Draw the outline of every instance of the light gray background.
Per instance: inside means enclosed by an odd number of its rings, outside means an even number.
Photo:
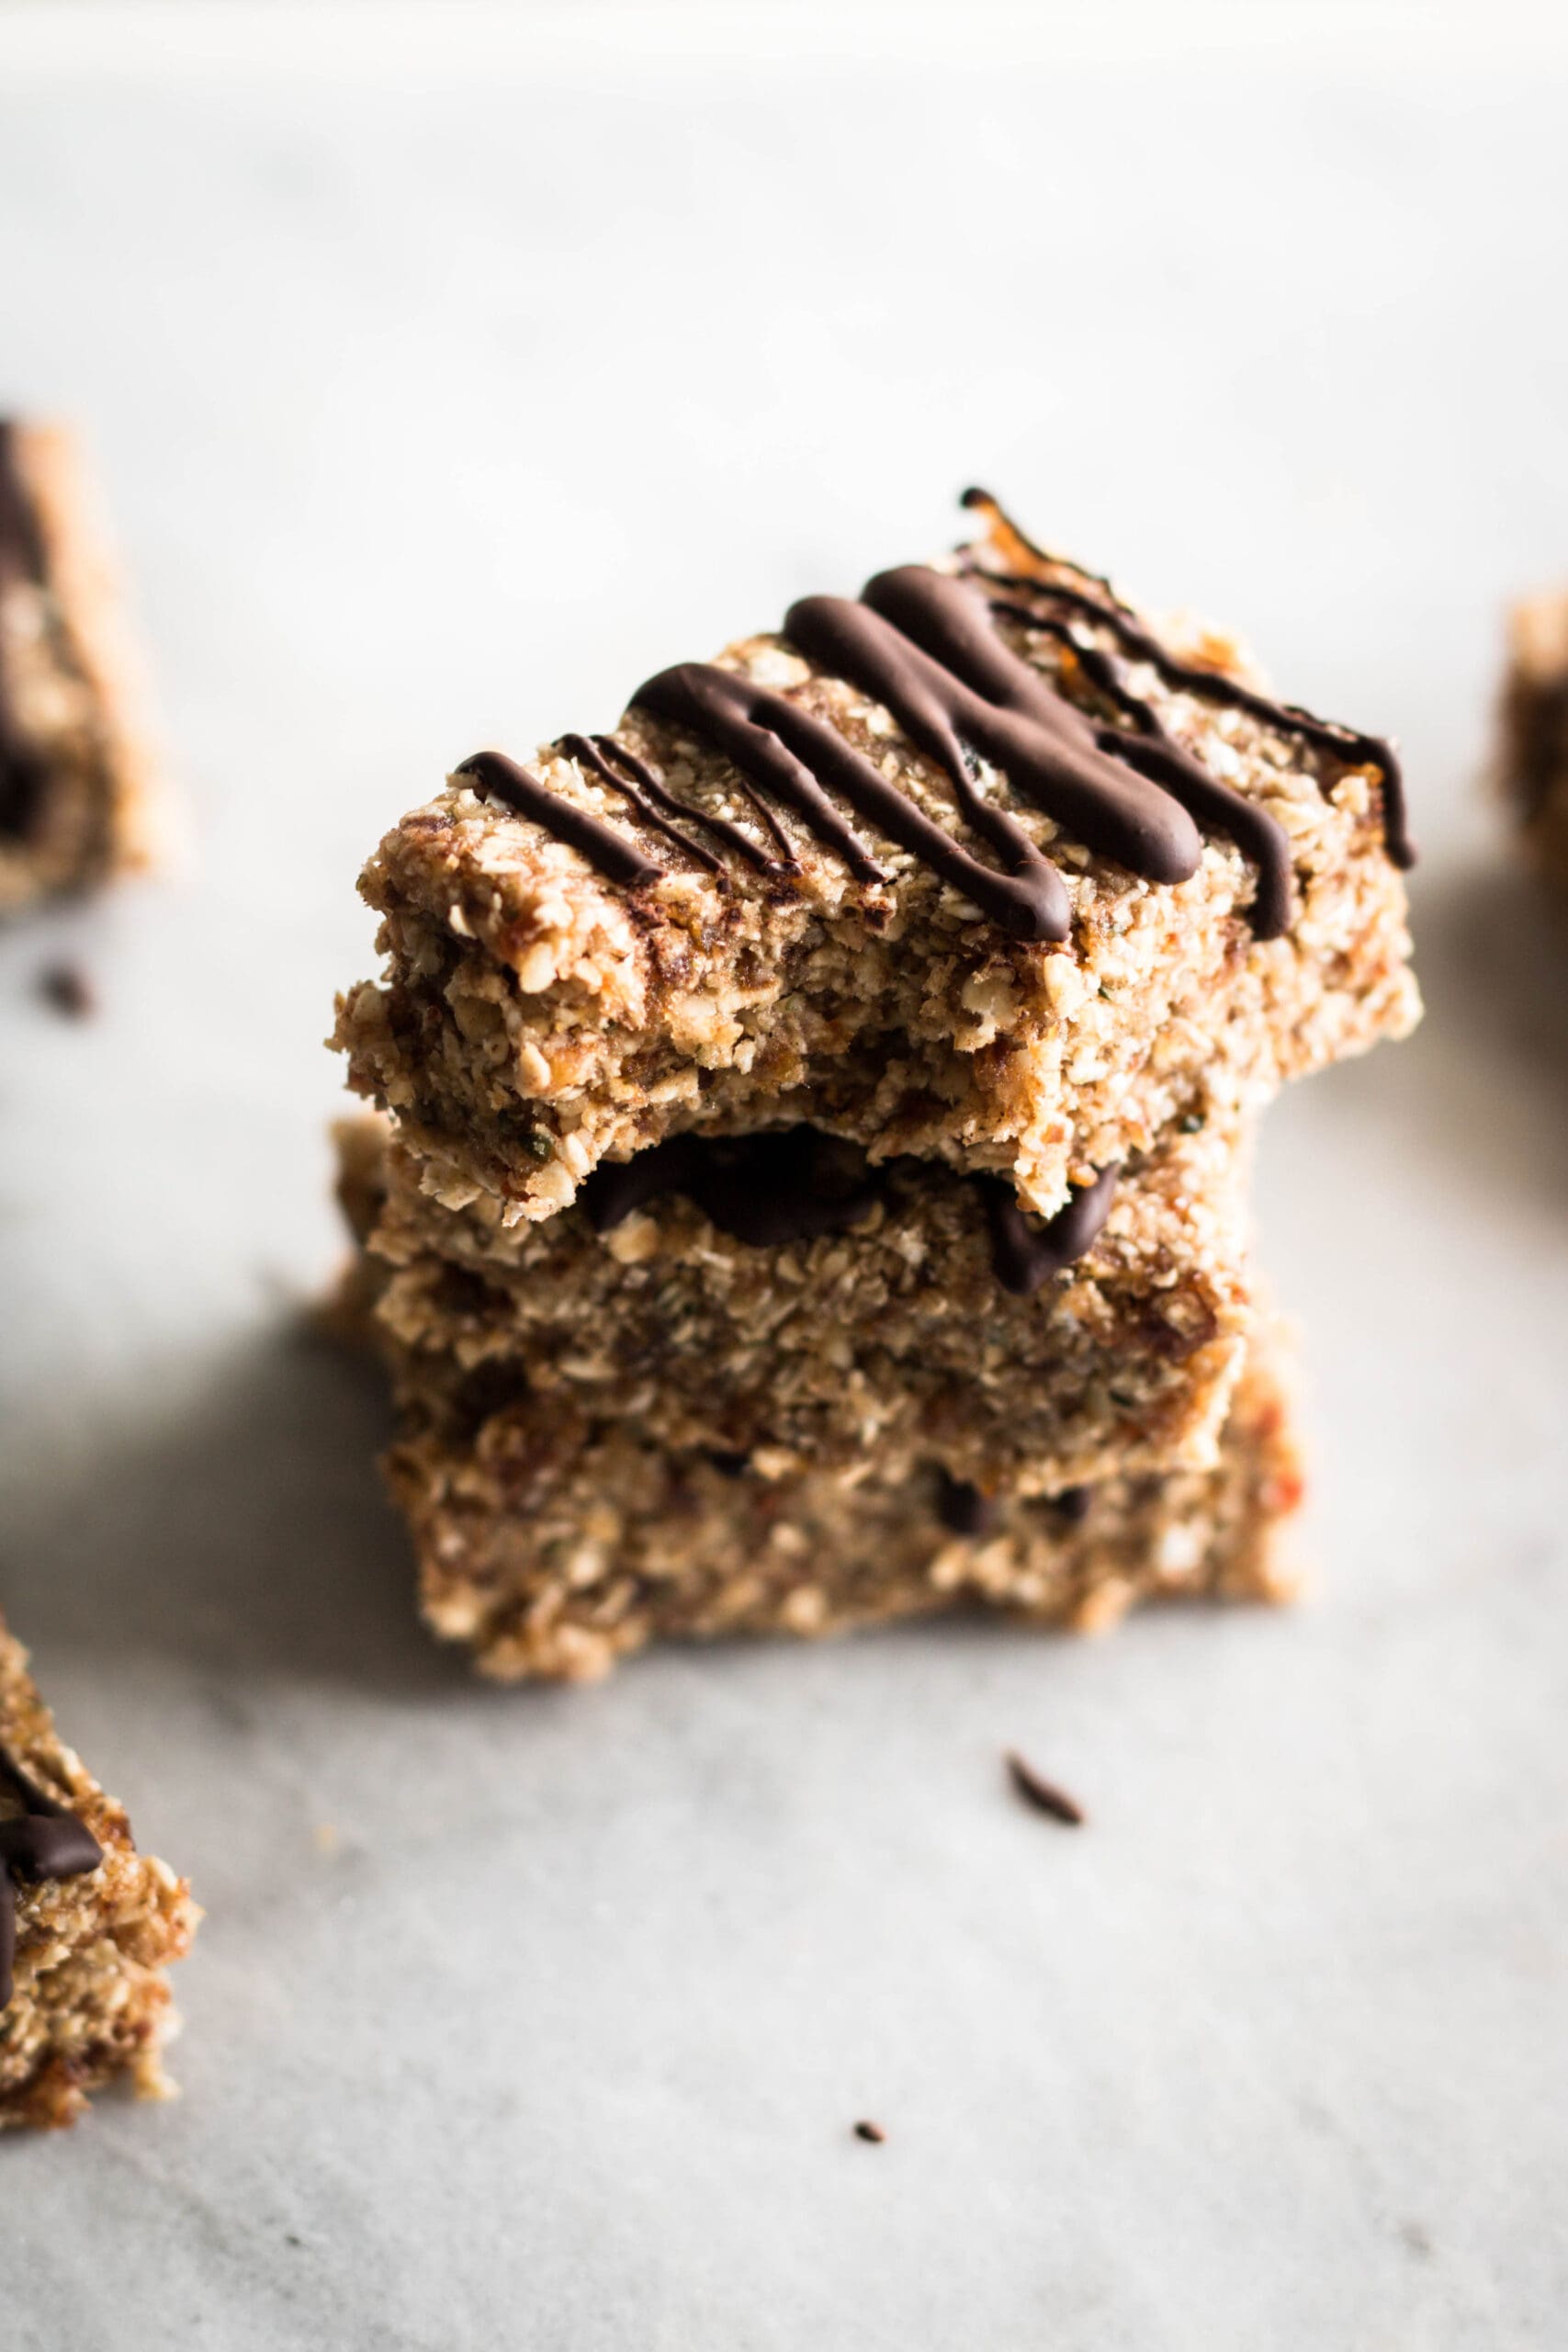
[[[1563,1369],[1568,1306],[1568,969],[1477,786],[1506,597],[1568,567],[1568,60],[1557,9],[849,9],[10,11],[0,17],[0,392],[88,428],[130,561],[191,839],[182,876],[10,933],[0,948],[3,1596],[66,1730],[210,1909],[181,1986],[180,2106],[106,2106],[74,2136],[0,2149],[0,2330],[15,2352],[165,2346],[668,2352],[1203,2352],[1559,2346],[1568,2326]],[[1296,1615],[1163,1616],[1094,1645],[977,1629],[649,1658],[587,1693],[487,1691],[416,1628],[406,1554],[368,1463],[383,1424],[373,1385],[291,1329],[337,1254],[323,1134],[340,1081],[321,1045],[334,989],[370,968],[354,873],[380,830],[471,747],[611,720],[637,676],[953,533],[953,493],[972,476],[1145,594],[1235,620],[1293,695],[1404,739],[1426,854],[1416,894],[1429,1023],[1415,1044],[1311,1085],[1273,1115],[1259,1182],[1266,1261],[1306,1328],[1317,1447],[1314,1601]],[[1011,1740],[1083,1794],[1093,1826],[1069,1838],[1007,1800],[997,1759]],[[68,1026],[33,991],[62,945],[97,976],[103,1017]]]

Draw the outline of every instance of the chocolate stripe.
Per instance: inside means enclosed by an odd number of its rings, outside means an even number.
[[[887,878],[863,842],[839,815],[821,786],[830,784],[858,814],[870,815],[897,840],[887,820],[904,797],[832,729],[779,695],[736,674],[707,664],[681,664],[660,673],[637,690],[631,704],[683,726],[719,747],[745,775],[805,821],[817,839],[838,854],[856,877],[876,883]],[[936,841],[943,840],[935,827],[928,828]]]
[[[1044,566],[1067,570],[1092,584],[1088,590],[1028,573],[993,573],[970,560],[976,576],[998,585],[1048,596],[1109,627],[1129,656],[1153,665],[1168,684],[1238,710],[1354,763],[1370,763],[1382,770],[1385,848],[1393,865],[1404,871],[1416,865],[1416,852],[1410,838],[1403,772],[1398,757],[1388,740],[1325,720],[1297,705],[1278,702],[1224,674],[1179,661],[1145,628],[1103,575],[1091,573],[1031,542],[988,492],[972,488],[964,493],[963,505],[987,513],[1004,540],[1011,540],[1024,556]]]
[[[863,598],[931,657],[930,674],[941,683],[954,722],[979,750],[1002,768],[1020,793],[1090,849],[1154,881],[1173,885],[1188,879],[1198,866],[1202,844],[1195,825],[1166,795],[1100,747],[1095,721],[1059,695],[998,636],[983,596],[965,582],[919,565],[881,573],[867,583]]]
[[[560,746],[585,762],[606,782],[641,809],[644,798],[653,806],[644,818],[711,869],[723,873],[719,860],[701,843],[694,842],[672,822],[660,822],[660,814],[666,820],[682,820],[704,830],[757,871],[778,872],[780,865],[739,827],[722,817],[672,796],[650,766],[612,735],[599,734],[588,740],[574,732],[560,739]],[[624,768],[640,788],[640,794],[615,773],[611,761]]]
[[[688,726],[724,751],[750,777],[802,817],[818,839],[838,851],[863,878],[885,878],[856,837],[843,827],[819,786],[826,783],[863,819],[970,898],[1004,928],[1024,938],[1058,940],[1067,936],[1071,910],[1061,879],[1048,861],[1031,849],[1019,872],[1003,874],[972,856],[829,726],[778,695],[716,669],[688,665],[661,673],[640,688],[633,703]]]
[[[648,770],[637,783],[616,774],[594,741],[574,731],[558,738],[556,748],[590,771],[626,800],[643,822],[720,877],[724,868],[713,852],[681,832],[651,793],[639,788],[639,783],[657,784]],[[660,799],[666,798],[660,787]],[[670,804],[678,810],[681,804]]]
[[[664,869],[646,857],[630,839],[561,796],[551,792],[539,779],[499,752],[488,751],[473,754],[455,770],[482,798],[493,798],[537,823],[577,851],[610,880],[630,888],[657,878]]]
[[[958,730],[967,715],[964,694],[953,678],[868,605],[854,605],[840,595],[807,595],[785,614],[785,634],[820,670],[846,679],[890,710],[906,734],[946,771],[967,821],[996,849],[1017,889],[1006,895],[989,868],[979,868],[985,878],[972,877],[967,888],[982,907],[992,893],[1005,902],[1014,897],[1042,920],[1060,920],[1060,881],[1051,862],[1020,824],[974,786],[974,754]]]
[[[991,610],[1049,635],[1071,651],[1087,679],[1135,723],[1135,734],[1122,729],[1101,729],[1098,740],[1103,748],[1114,745],[1120,757],[1165,788],[1201,826],[1228,837],[1258,867],[1258,882],[1249,919],[1256,936],[1266,939],[1282,935],[1290,921],[1292,867],[1289,840],[1282,827],[1265,810],[1216,778],[1171,737],[1154,707],[1127,686],[1113,662],[1101,649],[1082,642],[1066,624],[1002,600],[991,600]]]

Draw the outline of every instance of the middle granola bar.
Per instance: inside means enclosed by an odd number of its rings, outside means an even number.
[[[873,1162],[861,1148],[801,1125],[737,1138],[682,1136],[589,1178],[574,1204],[546,1223],[507,1227],[488,1195],[452,1212],[421,1193],[415,1158],[369,1121],[344,1132],[345,1198],[375,1266],[382,1340],[407,1364],[444,1360],[489,1410],[529,1396],[599,1420],[635,1423],[648,1439],[675,1450],[705,1449],[779,1476],[807,1467],[935,1465],[951,1477],[1019,1494],[1046,1494],[1122,1472],[1208,1462],[1238,1371],[1250,1316],[1244,1260],[1246,1150],[1233,1127],[1176,1133],[1051,1222],[1022,1215],[1001,1181],[914,1159]]]

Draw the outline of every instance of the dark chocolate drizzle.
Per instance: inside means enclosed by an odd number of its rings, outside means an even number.
[[[965,895],[1010,933],[1028,939],[1062,939],[1068,933],[1070,905],[1057,872],[1010,818],[981,800],[960,762],[962,806],[1008,861],[1006,872],[987,865],[951,837],[832,728],[777,694],[708,665],[683,665],[645,683],[633,703],[691,729],[724,751],[742,772],[803,819],[818,839],[844,857],[852,871],[871,881],[886,878],[861,842],[839,820],[819,786],[828,783],[853,810]],[[824,597],[807,602],[826,608],[844,602]]]
[[[993,1269],[1001,1286],[1016,1295],[1029,1296],[1089,1250],[1109,1215],[1121,1165],[1113,1162],[1044,1225],[1029,1221],[1006,1179],[978,1174],[970,1180],[981,1191],[990,1235]]]
[[[1403,871],[1414,866],[1417,854],[1409,835],[1403,771],[1393,746],[1385,739],[1324,719],[1298,705],[1279,702],[1223,673],[1179,660],[1152,635],[1102,575],[1092,573],[1029,542],[988,492],[971,488],[963,494],[963,505],[995,515],[1007,534],[1043,565],[1072,571],[1087,588],[1027,573],[990,572],[965,549],[969,576],[1000,587],[1044,596],[1107,628],[1128,657],[1151,666],[1172,687],[1244,712],[1277,731],[1292,734],[1351,763],[1375,764],[1382,775],[1382,806],[1385,849],[1392,863]],[[1030,612],[998,603],[992,607],[1060,637],[1062,630]],[[1081,661],[1089,650],[1071,639]]]
[[[1199,823],[1227,836],[1259,869],[1250,923],[1256,936],[1265,939],[1280,936],[1289,926],[1291,905],[1292,861],[1288,835],[1268,812],[1215,778],[1170,735],[1153,706],[1132,691],[1112,660],[1100,649],[1083,641],[1066,623],[1004,600],[992,599],[991,610],[1052,638],[1070,652],[1088,682],[1134,722],[1134,730],[1101,729],[1101,741],[1114,741],[1128,763],[1164,786]]]
[[[878,574],[858,602],[822,595],[799,600],[785,616],[784,635],[822,671],[843,677],[888,708],[908,739],[945,770],[965,822],[1001,859],[999,868],[976,858],[831,729],[778,694],[707,665],[684,665],[645,683],[632,703],[684,726],[720,748],[750,781],[804,818],[812,831],[863,875],[868,853],[825,820],[824,785],[1017,937],[1060,940],[1070,931],[1071,904],[1057,869],[1015,820],[976,787],[979,756],[1000,768],[1018,795],[1093,851],[1156,883],[1181,883],[1195,871],[1202,850],[1199,821],[1233,838],[1261,869],[1251,921],[1259,936],[1276,936],[1289,920],[1290,843],[1276,821],[1211,775],[1166,734],[1150,707],[1101,669],[1118,711],[1134,725],[1100,721],[1063,696],[998,635],[986,595],[969,582],[919,565]]]
[[[0,597],[16,582],[41,580],[45,573],[45,557],[36,515],[16,460],[15,428],[9,420],[0,419]],[[0,636],[0,837],[21,841],[31,831],[41,805],[43,780],[41,765],[25,738],[6,684],[4,637]]]
[[[788,811],[860,881],[886,882],[885,868],[837,805],[923,864],[1015,938],[1057,943],[1069,937],[1073,907],[1060,871],[1018,820],[979,787],[981,760],[1001,772],[1017,796],[1090,851],[1154,883],[1177,886],[1197,871],[1205,832],[1228,838],[1258,870],[1248,922],[1258,938],[1280,936],[1291,920],[1292,859],[1288,836],[1269,813],[1215,776],[1171,734],[1152,705],[1129,686],[1115,658],[1066,625],[1073,613],[1106,628],[1124,658],[1151,664],[1168,685],[1213,698],[1382,772],[1387,849],[1395,865],[1411,864],[1398,763],[1387,744],[1269,700],[1227,677],[1177,661],[1147,632],[1101,576],[1075,571],[1082,587],[1027,573],[992,571],[967,550],[961,576],[909,565],[876,575],[858,600],[811,595],[790,607],[784,633],[821,672],[842,678],[887,708],[908,739],[950,779],[962,822],[999,861],[977,857],[830,725],[785,695],[713,664],[677,664],[643,683],[631,705],[705,741],[727,757],[771,848],[728,820],[674,796],[648,762],[609,735],[562,737],[559,747],[624,800],[642,825],[728,886],[720,851],[769,876],[799,872],[798,860],[776,811]],[[628,838],[495,752],[466,760],[455,773],[571,844],[610,879],[634,888],[667,870]],[[1000,634],[998,619],[1055,639],[1110,718],[1071,700]],[[1059,564],[1020,535],[985,492],[968,492],[964,503],[987,508],[1021,561]]]
[[[839,855],[856,878],[877,883],[887,879],[883,869],[829,800],[822,786],[829,783],[857,813],[880,823],[903,847],[930,849],[949,846],[946,837],[830,727],[771,690],[711,664],[675,665],[644,683],[632,696],[632,705],[680,724],[722,749],[749,780],[804,820],[816,838]],[[902,820],[908,815],[917,820],[913,831]]]
[[[73,1876],[94,1870],[103,1860],[103,1850],[95,1838],[62,1803],[38,1786],[0,1743],[0,1783],[20,1800],[25,1809],[21,1815],[0,1822],[0,1868],[15,1882]],[[0,1900],[0,2011],[8,2004],[13,1991],[16,1940],[15,1903]]]
[[[855,1148],[805,1124],[737,1138],[679,1134],[621,1162],[603,1162],[582,1182],[577,1196],[595,1233],[604,1234],[652,1202],[676,1193],[693,1202],[719,1229],[750,1247],[781,1246],[849,1229],[863,1220],[886,1194],[886,1170],[866,1164]],[[986,1174],[967,1178],[983,1198],[995,1277],[1008,1292],[1027,1297],[1089,1250],[1109,1214],[1119,1170],[1114,1163],[1045,1223],[1026,1217],[1005,1179]]]
[[[552,792],[536,777],[498,751],[483,751],[468,757],[455,770],[481,798],[493,798],[536,822],[574,849],[610,880],[628,888],[657,878],[664,869],[645,856],[633,841],[571,802]]]
[[[946,734],[950,757],[962,762],[958,735],[1003,769],[1020,795],[1090,848],[1160,882],[1177,884],[1195,871],[1202,849],[1196,829],[1179,808],[1103,746],[1109,731],[1055,691],[1042,675],[1003,642],[981,595],[965,582],[919,565],[877,574],[863,591],[865,604],[890,627],[880,677],[872,664],[859,664],[866,691],[886,695],[898,722],[933,751]],[[829,599],[795,606],[785,627],[810,612],[817,658],[836,668],[835,649],[815,614]],[[928,707],[915,699],[923,685]]]
[[[708,832],[728,850],[761,872],[781,871],[781,861],[766,854],[739,826],[671,794],[648,763],[609,734],[588,738],[570,732],[560,739],[558,748],[586,766],[626,799],[644,821],[722,879],[728,880],[721,860],[703,843],[692,841],[671,820],[682,819]],[[632,780],[616,774],[613,763],[618,763]]]

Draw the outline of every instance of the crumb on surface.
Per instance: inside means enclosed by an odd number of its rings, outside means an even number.
[[[1004,1761],[1012,1786],[1028,1805],[1067,1826],[1081,1826],[1087,1818],[1079,1803],[1055,1782],[1046,1779],[1018,1751],[1010,1749],[1004,1753]]]
[[[73,963],[57,963],[47,967],[39,976],[39,991],[46,1002],[65,1017],[79,1020],[91,1017],[100,1010],[100,1001],[95,984],[82,967]]]

